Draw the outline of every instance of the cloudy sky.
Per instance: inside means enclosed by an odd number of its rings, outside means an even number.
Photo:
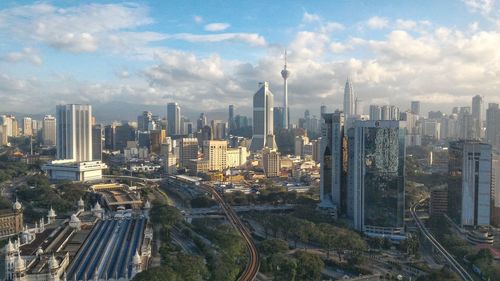
[[[372,104],[395,104],[406,110],[411,100],[421,100],[423,110],[443,110],[447,112],[454,106],[470,105],[471,97],[477,94],[484,96],[485,102],[500,102],[500,4],[494,0],[340,1],[145,1],[132,2],[112,1],[17,1],[1,0],[0,8],[0,111],[35,113],[52,112],[57,103],[89,103],[104,110],[111,104],[123,104],[122,111],[127,111],[127,105],[161,106],[171,101],[177,101],[182,108],[193,112],[226,110],[228,104],[234,104],[241,113],[250,113],[251,99],[259,81],[269,80],[277,104],[281,104],[283,92],[280,72],[283,66],[283,51],[288,49],[290,105],[293,117],[299,117],[307,107],[315,114],[323,103],[332,111],[342,104],[343,87],[346,77],[350,74],[356,92],[365,108]]]

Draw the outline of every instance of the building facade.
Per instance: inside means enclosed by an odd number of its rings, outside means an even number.
[[[274,122],[273,121],[273,95],[269,88],[269,82],[264,82],[259,84],[261,88],[253,95],[253,134],[250,149],[253,152],[261,150],[266,147],[276,148],[276,143],[268,143],[268,136],[273,136],[274,132],[273,131]]]
[[[88,161],[92,161],[92,110],[90,105],[69,104],[67,105],[59,105],[56,107],[57,131],[57,159],[66,159],[79,162]]]

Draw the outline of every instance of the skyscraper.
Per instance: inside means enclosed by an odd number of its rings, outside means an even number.
[[[402,123],[398,121],[371,121],[355,121],[354,126],[348,133],[349,157],[347,207],[347,214],[353,221],[354,228],[361,231],[370,236],[387,237],[394,239],[404,239],[405,181],[405,130]]]
[[[352,84],[349,77],[348,77],[346,81],[344,92],[344,104],[343,109],[344,107],[344,113],[346,117],[347,118],[348,118],[356,113],[355,106],[356,102],[354,101],[356,100]]]
[[[482,133],[483,121],[482,117],[483,105],[483,100],[481,96],[477,95],[472,98],[472,115],[474,126],[474,138],[478,139],[482,137]]]
[[[272,142],[268,141],[275,138],[268,137],[273,135],[273,95],[269,88],[269,84],[266,80],[266,82],[259,83],[260,89],[254,94],[253,101],[253,134],[250,149],[253,152],[261,150],[266,147],[272,148],[276,148],[276,144],[273,140]]]
[[[228,114],[228,123],[229,131],[231,131],[235,129],[236,125],[235,126],[234,111],[234,105],[229,105]]]
[[[493,146],[495,146],[500,143],[500,111],[499,104],[495,103],[489,103],[488,108],[486,112],[486,138],[487,142]]]
[[[152,120],[152,113],[149,111],[143,111],[143,113],[137,117],[137,130],[140,131],[148,131],[149,125]]]
[[[180,107],[177,103],[173,102],[167,104],[167,131],[169,136],[182,134],[181,133],[181,111]]]
[[[204,159],[208,161],[208,169],[211,171],[221,171],[227,167],[227,141],[223,140],[206,140],[203,144]]]
[[[448,184],[449,208],[450,217],[462,225],[477,226],[485,226],[490,224],[490,212],[492,180],[492,154],[491,145],[471,140],[460,140],[462,141],[451,142],[449,149],[449,180]]]
[[[325,208],[329,208],[333,207],[336,211],[337,216],[346,214],[347,202],[347,159],[348,155],[347,146],[347,140],[344,134],[345,117],[343,112],[336,112],[334,113],[323,114],[324,123],[323,132],[321,139],[321,151],[320,164],[321,170],[320,193],[321,207]]]
[[[284,128],[284,108],[282,107],[274,107],[273,112],[274,117],[273,118],[274,125],[274,130],[277,132],[282,129]]]
[[[102,156],[103,138],[103,127],[101,124],[97,124],[93,126],[92,127],[92,160],[96,161],[97,160],[102,160]]]
[[[372,120],[382,120],[381,109],[382,108],[378,105],[370,105],[369,110],[369,119]]]
[[[275,177],[279,176],[281,166],[280,163],[280,153],[275,150],[269,148],[265,148],[263,151],[262,160],[262,164],[265,175],[269,178],[270,177]]]
[[[201,131],[204,126],[208,125],[207,118],[205,114],[204,113],[200,113],[200,115],[197,121],[197,132]]]
[[[31,136],[33,135],[32,124],[32,118],[28,117],[24,117],[23,120],[23,125],[22,123],[23,131],[23,135],[26,136]]]
[[[42,123],[42,142],[44,146],[52,146],[56,145],[56,118],[50,115],[46,115],[43,120]]]
[[[290,74],[289,70],[287,68],[287,54],[285,50],[285,58],[284,56],[285,61],[284,68],[281,72],[284,82],[284,101],[283,108],[284,106],[283,117],[283,128],[288,129],[290,124],[290,114],[288,102],[288,91],[287,80]]]
[[[415,114],[416,115],[420,115],[420,101],[411,101],[411,113]]]
[[[180,139],[179,148],[179,163],[181,167],[187,167],[188,163],[189,160],[193,159],[197,159],[198,151],[198,139],[196,138],[182,138]]]
[[[56,107],[57,131],[57,159],[66,159],[78,162],[92,161],[92,111],[90,105],[69,104],[67,105],[59,105]]]

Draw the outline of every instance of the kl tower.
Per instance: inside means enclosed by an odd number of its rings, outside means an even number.
[[[285,61],[284,68],[281,72],[281,74],[284,80],[284,99],[283,126],[285,129],[289,129],[290,115],[288,104],[288,93],[287,80],[290,74],[290,73],[287,69],[287,53],[285,49],[285,55],[284,57]]]

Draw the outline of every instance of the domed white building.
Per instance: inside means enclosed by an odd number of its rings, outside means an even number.
[[[74,229],[79,230],[81,229],[81,220],[78,218],[76,214],[72,214],[69,222],[69,226]]]

